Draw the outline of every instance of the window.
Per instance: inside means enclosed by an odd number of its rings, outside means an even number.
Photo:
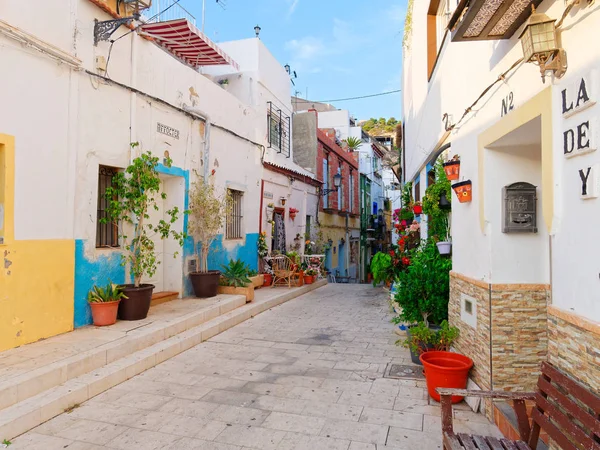
[[[354,183],[353,172],[351,169],[349,172],[349,209],[348,209],[350,213],[353,213],[354,207],[353,209],[354,199]]]
[[[338,208],[339,212],[344,210],[343,205],[344,201],[343,194],[343,185],[344,184],[340,183],[340,186],[337,192],[338,196]],[[342,174],[341,167],[341,162],[340,162],[338,167],[337,174],[341,175]],[[342,181],[343,183],[343,178]]]
[[[278,150],[281,149],[281,126],[279,118],[272,116],[274,115],[269,115],[268,121],[269,125],[269,142],[272,148],[274,148]]]
[[[311,217],[310,215],[306,215],[306,220],[305,235],[306,239],[311,240],[312,236],[311,231]]]
[[[272,102],[268,102],[267,120],[268,122],[268,139],[269,147],[274,149],[279,153],[283,153],[286,157],[290,157],[290,134],[291,122],[290,117],[285,114],[274,106]]]
[[[238,190],[228,189],[229,200],[230,202],[226,218],[226,239],[242,239],[242,229],[243,213],[242,204],[243,192]]]
[[[326,192],[329,187],[329,162],[327,157],[326,156],[323,160],[323,191]],[[328,198],[328,194],[323,196],[323,207],[328,209],[329,205]]]
[[[113,179],[118,170],[114,168],[105,166],[99,166],[98,189],[97,212],[97,221],[96,244],[96,248],[112,248],[119,247],[118,230],[118,224],[112,222],[102,223],[102,220],[108,218],[107,213],[108,202],[106,198],[106,189],[112,185]]]

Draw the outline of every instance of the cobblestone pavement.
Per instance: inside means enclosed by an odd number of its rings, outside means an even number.
[[[47,450],[59,449],[82,450],[118,449],[231,450],[251,449],[272,450],[324,450],[441,449],[440,407],[428,399],[423,382],[382,378],[387,363],[410,363],[408,352],[394,344],[397,338],[390,323],[391,314],[384,291],[366,285],[330,284],[251,319],[139,375],[15,439],[10,449]],[[459,431],[499,435],[498,430],[481,415],[472,413],[464,403],[456,411],[456,424]]]

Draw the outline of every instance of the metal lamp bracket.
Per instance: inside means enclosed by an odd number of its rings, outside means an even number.
[[[104,21],[99,21],[95,18],[94,33],[94,45],[97,46],[98,42],[103,41],[109,40],[112,35],[120,26],[124,25],[128,25],[135,19],[136,21],[139,17],[139,13],[131,17],[129,17]]]

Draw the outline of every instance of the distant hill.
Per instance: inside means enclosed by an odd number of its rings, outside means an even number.
[[[377,119],[371,118],[368,120],[359,122],[359,124],[365,132],[372,136],[388,136],[393,137],[395,134],[395,128],[399,121],[392,117],[388,119],[382,118]]]

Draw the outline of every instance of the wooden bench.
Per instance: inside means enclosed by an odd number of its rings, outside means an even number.
[[[440,388],[436,389],[441,396],[443,445],[445,450],[531,450],[537,448],[540,430],[544,430],[550,438],[563,450],[600,450],[600,397],[564,374],[545,361],[541,367],[541,374],[538,380],[537,392],[529,393],[463,390],[459,389]],[[477,436],[461,433],[454,433],[451,395],[511,400],[517,417],[520,439],[515,441],[484,436]],[[526,409],[525,400],[531,400],[535,402],[531,415],[531,426]]]

